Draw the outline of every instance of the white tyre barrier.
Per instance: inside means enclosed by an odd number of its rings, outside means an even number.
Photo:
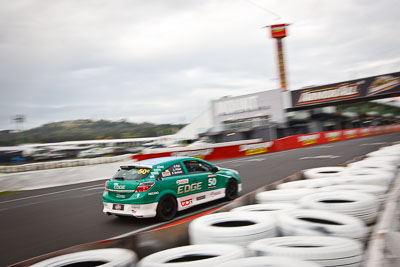
[[[384,170],[380,170],[368,168],[348,168],[344,174],[343,173],[344,178],[346,175],[361,175],[359,176],[368,175],[373,175],[377,177],[383,177],[387,178],[394,179],[395,176],[393,172],[386,171]]]
[[[331,236],[351,238],[361,241],[366,241],[368,230],[364,222],[357,218],[347,215],[335,212],[331,212],[322,210],[302,209],[296,209],[298,210],[283,211],[277,215],[277,221],[280,232],[285,236],[319,236]]]
[[[386,156],[382,154],[375,154],[374,152],[370,152],[372,153],[367,154],[368,159],[370,159],[376,161],[384,162],[395,166],[399,166],[400,160],[399,156]]]
[[[385,186],[378,185],[364,184],[343,184],[339,185],[336,185],[320,188],[320,191],[327,191],[344,190],[355,191],[364,193],[368,193],[373,195],[376,196],[379,201],[380,204],[382,204],[386,198],[386,193],[388,188]]]
[[[308,169],[303,171],[303,174],[306,179],[324,178],[327,177],[337,177],[344,173],[346,169],[346,167],[339,167],[335,166],[333,167],[323,167]]]
[[[392,164],[383,162],[381,161],[374,161],[373,158],[368,158],[370,159],[367,159],[351,163],[347,165],[348,170],[350,170],[350,171],[355,168],[370,169],[374,169],[386,171],[393,173],[396,172],[397,168],[397,167]]]
[[[75,265],[78,266],[96,266],[119,267],[132,267],[136,266],[137,260],[136,254],[132,251],[127,249],[115,248],[109,248],[105,249],[101,249],[78,252],[59,256],[45,260],[30,266],[35,267],[51,267],[58,266],[56,267],[71,266]]]
[[[192,245],[174,248],[158,252],[145,257],[138,263],[138,267],[197,267],[212,266],[229,261],[239,259],[245,257],[245,253],[244,248],[235,245],[225,244],[208,244],[204,245]]]
[[[268,203],[279,202],[296,203],[301,197],[317,192],[313,189],[307,188],[300,188],[298,189],[284,189],[272,190],[261,192],[256,194],[255,198],[257,203],[260,204],[266,204]]]
[[[358,267],[362,265],[363,255],[362,243],[356,240],[338,237],[318,236],[292,236],[288,237],[280,237],[264,239],[256,241],[250,244],[248,248],[255,256],[277,256],[297,258],[317,263],[327,267],[341,266],[352,267]]]
[[[312,188],[316,189],[318,188],[339,184],[344,182],[340,179],[335,177],[330,177],[332,178],[320,178],[301,180],[288,182],[280,184],[276,187],[279,189],[287,189],[306,188]]]
[[[386,146],[388,147],[384,147],[378,150],[379,152],[380,153],[381,153],[388,156],[400,156],[400,147],[396,146]]]
[[[400,159],[400,151],[396,150],[398,149],[384,148],[382,148],[376,151],[371,152],[367,154],[367,157],[382,157],[380,156],[387,157],[391,157],[395,158]]]
[[[379,205],[378,199],[373,195],[366,193],[342,190],[342,191],[336,190],[338,191],[323,192],[315,193],[304,197],[300,199],[299,204],[304,208],[331,211],[345,214],[356,217],[364,221],[367,225],[375,222],[377,215],[378,215]]]
[[[252,257],[229,261],[223,264],[219,264],[214,267],[264,267],[262,266],[269,267],[323,267],[320,264],[313,262],[297,259],[296,258],[282,257],[263,256],[261,257]]]
[[[374,185],[378,185],[385,186],[386,188],[390,188],[389,187],[393,181],[393,178],[390,176],[386,176],[366,175],[347,175],[342,178],[343,182],[342,184],[361,184]]]
[[[229,211],[232,212],[268,212],[275,213],[286,210],[294,210],[299,208],[300,206],[294,204],[288,203],[284,203],[275,202],[277,203],[259,204],[247,205],[235,208]]]
[[[271,214],[253,212],[250,217],[249,212],[220,212],[222,213],[209,214],[196,219],[191,222],[188,229],[190,241],[191,244],[223,243],[230,244],[234,244],[244,246],[253,241],[264,238],[277,236],[276,222],[274,216]]]

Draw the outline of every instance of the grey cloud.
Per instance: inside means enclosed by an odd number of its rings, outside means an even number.
[[[11,116],[22,113],[27,116],[27,127],[33,127],[45,122],[75,119],[117,119],[127,118],[132,121],[171,122],[179,123],[184,116],[188,122],[207,108],[210,100],[226,95],[238,95],[277,87],[277,74],[274,42],[262,26],[280,22],[290,22],[289,35],[285,40],[287,68],[290,88],[294,89],[311,84],[321,84],[389,72],[397,71],[400,65],[399,52],[400,39],[395,32],[400,26],[397,18],[398,4],[396,0],[374,1],[322,1],[316,0],[294,1],[252,1],[277,13],[283,18],[279,21],[266,12],[242,0],[232,1],[157,0],[145,1],[118,0],[114,1],[98,0],[22,0],[4,2],[0,11],[0,93],[0,129],[12,128]]]

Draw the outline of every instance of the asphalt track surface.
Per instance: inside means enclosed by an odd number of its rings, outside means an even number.
[[[6,266],[41,255],[76,245],[110,238],[151,226],[157,223],[154,219],[119,218],[112,216],[107,216],[102,213],[102,205],[101,198],[105,181],[95,181],[86,183],[20,192],[15,194],[0,196],[0,266]],[[236,158],[212,162],[219,166],[238,170],[242,178],[243,186],[243,194],[247,193],[304,169],[325,166],[336,166],[354,158],[376,150],[380,147],[400,140],[400,133],[394,133],[316,146],[293,150],[242,158]],[[178,214],[180,218],[197,213],[201,209],[211,209],[222,202],[204,204],[200,207],[195,207]]]

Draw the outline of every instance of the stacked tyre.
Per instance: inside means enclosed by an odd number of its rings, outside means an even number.
[[[287,189],[273,190],[261,192],[256,194],[255,199],[256,197],[256,202],[260,204],[268,204],[276,202],[283,203],[297,203],[299,199],[300,199],[305,196],[315,192],[315,190],[314,189],[306,188],[298,188],[294,189]]]
[[[143,258],[138,264],[139,267],[163,267],[161,266],[170,267],[194,267],[215,266],[222,263],[233,260],[240,259],[245,257],[245,251],[241,246],[226,244],[208,244],[206,245],[191,245],[164,250],[150,255]]]
[[[344,191],[337,191],[321,192],[309,195],[302,198],[299,203],[303,208],[329,211],[346,214],[360,219],[367,225],[375,222],[379,209],[379,204],[378,199],[374,196],[370,194],[343,190]]]
[[[91,250],[67,254],[45,260],[32,265],[32,267],[52,267],[56,266],[60,267],[67,266],[97,266],[120,267],[135,267],[137,262],[137,255],[132,251],[127,249],[115,248],[109,248],[103,249]]]
[[[192,221],[189,226],[189,236],[191,244],[197,244],[220,243],[233,244],[245,246],[253,241],[265,238],[277,236],[277,231],[275,219],[272,214],[256,212],[222,212],[203,216]]]
[[[323,266],[342,266],[351,267],[361,266],[363,258],[363,244],[360,242],[355,240],[337,237],[317,236],[289,236],[285,237],[279,237],[259,240],[252,243],[248,246],[248,248],[254,256],[275,256],[296,258],[317,263]]]
[[[282,212],[277,215],[279,230],[285,236],[332,236],[349,238],[361,241],[366,241],[368,230],[364,222],[352,216],[335,212],[321,210],[303,209],[296,209],[298,210],[293,210]]]
[[[294,258],[282,257],[262,256],[260,257],[252,257],[235,260],[226,262],[227,263],[220,264],[214,267],[246,267],[263,266],[286,267],[291,267],[295,266],[304,267],[322,267],[322,265],[314,262],[306,261]]]
[[[295,204],[282,202],[272,202],[274,203],[260,204],[246,205],[232,209],[231,212],[261,212],[266,213],[277,214],[281,212],[281,211],[290,210],[294,210],[299,208],[301,207]]]

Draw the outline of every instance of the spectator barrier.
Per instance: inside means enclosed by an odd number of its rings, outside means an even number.
[[[387,126],[371,127],[330,131],[308,134],[296,135],[283,138],[272,141],[252,142],[245,144],[238,144],[232,145],[228,144],[221,146],[214,146],[192,149],[187,148],[179,150],[171,151],[159,150],[154,153],[146,153],[133,155],[131,159],[138,161],[153,158],[167,156],[187,156],[200,158],[206,160],[219,160],[231,158],[248,156],[275,152],[305,147],[324,144],[341,141],[388,133],[400,132],[400,125],[389,125]]]

